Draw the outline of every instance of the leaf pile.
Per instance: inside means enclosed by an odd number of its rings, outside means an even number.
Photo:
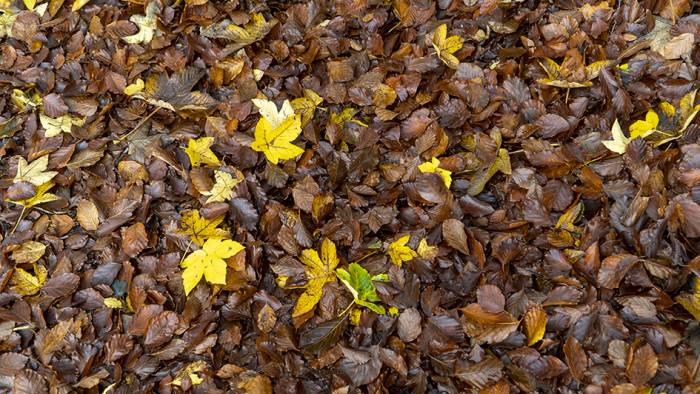
[[[185,1],[0,0],[0,393],[376,393],[700,393],[700,21],[697,2],[683,0],[637,1],[432,0]]]

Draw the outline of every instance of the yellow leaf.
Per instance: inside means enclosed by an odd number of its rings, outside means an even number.
[[[438,57],[449,67],[453,69],[457,68],[459,61],[453,54],[463,47],[463,38],[456,36],[447,37],[447,24],[442,24],[435,29],[432,38],[432,43]]]
[[[123,304],[121,300],[113,297],[108,297],[103,300],[104,305],[110,308],[115,309],[119,309],[123,307]]]
[[[197,385],[203,382],[203,380],[197,373],[202,371],[206,369],[207,365],[203,360],[199,360],[191,363],[185,368],[179,372],[171,384],[177,386],[182,386],[182,380],[187,376],[192,384],[193,385]]]
[[[278,110],[276,105],[274,102],[264,99],[252,99],[251,101],[258,107],[260,115],[268,121],[272,128],[278,128],[285,120],[294,115],[294,110],[291,103],[287,100],[284,101],[281,110]]]
[[[43,101],[40,96],[36,93],[32,95],[19,89],[13,89],[12,93],[11,98],[12,103],[18,107],[22,113],[28,106],[32,109],[42,104]],[[4,29],[10,29],[6,31],[9,37],[11,32],[12,26],[5,25]],[[9,11],[5,11],[4,15],[8,15]],[[14,15],[12,20],[14,21]],[[0,33],[0,37],[2,36]]]
[[[659,104],[659,108],[665,116],[669,119],[673,119],[676,113],[676,109],[671,103],[664,101],[663,101]]]
[[[70,10],[74,12],[79,10],[91,0],[75,0]]]
[[[64,115],[57,118],[52,118],[42,113],[39,116],[41,125],[45,130],[45,137],[50,138],[59,135],[63,132],[70,133],[73,125],[80,126],[84,125],[84,120],[79,118],[68,115]]]
[[[16,175],[13,179],[14,183],[21,182],[29,182],[36,186],[39,186],[51,180],[58,173],[54,171],[47,171],[49,155],[45,155],[35,160],[30,164],[22,157],[20,157],[17,166],[17,171]]]
[[[547,315],[541,306],[537,305],[537,306],[530,308],[526,313],[524,317],[524,325],[528,341],[528,346],[530,346],[542,339],[545,333],[547,319]]]
[[[423,259],[428,260],[432,260],[437,256],[438,250],[438,246],[430,246],[427,242],[426,238],[422,238],[420,241],[418,246],[416,250],[418,256]]]
[[[140,78],[133,83],[125,87],[123,93],[129,96],[139,93],[143,90],[145,85],[144,81]]]
[[[5,36],[12,37],[12,29],[14,22],[16,18],[16,14],[8,9],[0,9],[0,38]]]
[[[410,235],[405,235],[390,244],[388,248],[388,253],[393,264],[401,267],[403,262],[407,262],[411,260],[418,254],[408,246],[406,245],[410,239]]]
[[[153,1],[148,4],[145,15],[133,15],[130,17],[130,21],[137,25],[140,31],[133,35],[122,37],[122,40],[130,44],[150,43],[157,29],[157,19],[156,14],[159,10],[158,3]]]
[[[624,154],[627,146],[631,140],[624,135],[621,128],[617,118],[614,123],[611,131],[613,139],[611,140],[602,141],[603,145],[609,150],[616,153],[620,154]]]
[[[216,170],[215,173],[215,183],[211,190],[200,193],[209,197],[206,201],[207,205],[212,202],[223,202],[231,199],[233,194],[232,189],[242,180],[235,179],[227,172]]]
[[[265,117],[261,117],[256,126],[255,133],[255,141],[251,144],[251,148],[256,151],[264,153],[266,157],[272,164],[276,164],[281,160],[293,159],[302,154],[305,150],[291,143],[301,134],[301,123],[300,116],[296,114],[285,119],[278,127],[273,127]]]
[[[304,89],[305,97],[297,98],[291,101],[291,105],[295,113],[301,116],[301,121],[302,127],[306,125],[313,118],[316,108],[319,104],[323,102],[323,98],[322,98],[312,90],[308,89]]]
[[[21,264],[25,264],[34,263],[38,260],[45,254],[46,246],[42,243],[34,241],[26,241],[21,245],[19,249],[13,251],[12,256],[16,263]]]
[[[40,265],[34,264],[34,268],[35,276],[20,268],[15,268],[13,273],[12,280],[13,286],[11,289],[15,292],[23,296],[28,296],[36,294],[41,288],[45,282],[47,275],[47,269]]]
[[[51,193],[47,193],[54,185],[54,183],[50,181],[37,187],[34,196],[28,199],[15,201],[13,200],[6,200],[23,206],[26,208],[30,208],[43,203],[57,200],[59,197]]]
[[[301,262],[305,265],[304,270],[308,281],[305,287],[305,291],[298,299],[293,310],[292,317],[299,317],[313,310],[315,306],[320,300],[322,296],[324,284],[336,281],[334,271],[339,262],[336,251],[336,247],[334,243],[328,239],[324,239],[322,243],[320,257],[316,250],[312,249],[305,249],[300,257]]]
[[[615,62],[608,60],[603,60],[601,61],[597,61],[587,65],[585,69],[586,73],[586,79],[589,81],[598,77],[602,69],[603,69],[613,64]]]
[[[440,163],[439,159],[433,157],[430,162],[425,162],[418,166],[418,169],[423,173],[436,173],[441,176],[444,182],[446,187],[449,189],[451,185],[451,171],[446,170],[439,167]]]
[[[574,224],[579,218],[583,212],[584,206],[582,202],[577,202],[567,209],[560,217],[557,222],[556,227],[571,232],[581,232],[580,228],[574,225]]]
[[[590,20],[593,15],[596,11],[603,10],[610,10],[610,8],[607,0],[606,1],[602,1],[596,5],[586,4],[579,8],[579,10],[582,14],[586,20]]]
[[[638,120],[633,123],[629,128],[630,136],[632,140],[638,137],[643,138],[647,137],[655,132],[659,122],[659,118],[657,113],[653,110],[649,109],[646,115],[645,120]]]
[[[388,308],[388,312],[391,317],[396,317],[399,313],[399,309],[393,306]]]
[[[28,10],[33,11],[36,5],[36,0],[23,0],[24,4]]]
[[[204,244],[202,249],[193,252],[188,255],[181,264],[181,267],[186,269],[182,273],[183,283],[186,295],[198,284],[203,276],[209,284],[226,284],[226,271],[227,265],[224,259],[231,257],[245,249],[240,243],[231,240],[209,239]]]
[[[227,46],[226,53],[232,53],[265,37],[273,27],[277,24],[277,20],[273,19],[267,22],[261,13],[254,13],[251,17],[250,21],[242,27],[232,24],[228,22],[212,25],[206,28],[201,28],[201,35],[210,38],[219,38],[234,42],[232,45]]]
[[[352,119],[360,110],[349,107],[345,107],[340,113],[331,113],[330,120],[331,123],[336,124],[341,126],[345,123],[352,120]]]
[[[214,137],[203,137],[198,139],[189,139],[188,146],[185,151],[188,156],[193,167],[197,167],[202,164],[214,166],[217,166],[221,164],[218,158],[210,148],[214,143]]]
[[[700,279],[696,277],[694,281],[695,284],[693,293],[684,293],[676,297],[676,301],[684,307],[688,312],[692,314],[695,319],[696,320],[700,321]]]
[[[226,239],[230,237],[229,232],[220,228],[216,228],[224,221],[224,216],[211,220],[204,218],[202,218],[197,210],[190,210],[185,212],[184,212],[180,220],[180,227],[179,233],[188,235],[192,241],[197,245],[202,246],[207,239]]]

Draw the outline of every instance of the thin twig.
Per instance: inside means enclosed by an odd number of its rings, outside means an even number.
[[[157,111],[161,109],[160,107],[156,107],[148,116],[141,120],[137,126],[135,127],[129,132],[123,136],[119,137],[116,141],[121,142],[128,138],[129,136],[135,132],[147,122]]]

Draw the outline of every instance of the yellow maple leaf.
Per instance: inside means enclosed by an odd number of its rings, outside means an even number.
[[[27,107],[33,109],[42,104],[43,100],[39,94],[35,92],[31,95],[29,92],[25,92],[19,89],[13,89],[11,96],[11,102],[19,108],[20,112],[24,112]],[[7,31],[8,36],[11,36],[11,32],[12,26],[4,25],[4,29],[11,29]],[[5,21],[0,20],[0,24]],[[6,11],[5,15],[8,15]],[[0,38],[2,35],[0,33]],[[12,20],[14,21],[14,17]]]
[[[231,174],[223,171],[215,170],[215,182],[213,186],[209,191],[205,191],[200,194],[208,196],[210,197],[206,200],[207,205],[212,202],[221,202],[231,200],[233,193],[233,188],[242,181],[239,179],[234,179]]]
[[[410,235],[405,235],[390,244],[388,248],[388,253],[393,264],[398,266],[402,266],[403,262],[407,262],[410,261],[417,256],[416,252],[408,246],[406,245],[410,239]]]
[[[122,37],[122,40],[130,44],[150,43],[157,29],[157,19],[156,14],[159,9],[158,3],[152,0],[148,5],[145,11],[145,15],[133,15],[130,17],[130,21],[137,25],[139,29],[138,33],[128,36]]]
[[[631,140],[624,135],[621,128],[617,118],[614,123],[611,131],[613,139],[611,140],[602,141],[603,145],[609,150],[620,154],[624,154],[627,146]]]
[[[288,100],[284,101],[281,109],[279,110],[274,102],[266,99],[252,99],[251,101],[258,107],[260,115],[268,121],[272,128],[278,128],[285,120],[294,115],[294,110],[291,104]]]
[[[29,163],[22,157],[20,157],[17,166],[17,172],[13,180],[14,183],[21,182],[29,182],[36,186],[39,186],[51,180],[58,173],[54,171],[47,171],[49,155],[45,155]]]
[[[190,160],[192,167],[197,167],[202,164],[214,166],[217,166],[221,164],[218,158],[210,148],[214,143],[214,137],[203,137],[198,139],[190,139],[187,147],[185,151]]]
[[[47,269],[40,265],[34,264],[33,266],[35,275],[33,275],[21,268],[15,268],[12,277],[12,281],[13,285],[11,289],[15,292],[23,296],[28,296],[36,294],[44,284],[47,277]]]
[[[110,308],[115,309],[119,309],[123,307],[123,304],[121,300],[117,298],[112,297],[108,297],[103,300],[104,305]]]
[[[302,127],[306,125],[313,117],[317,106],[323,102],[323,98],[311,89],[304,89],[304,97],[297,98],[291,101],[291,104],[293,108],[295,113],[300,115],[301,119]]]
[[[45,254],[46,246],[42,243],[34,241],[25,241],[20,247],[20,248],[12,252],[12,257],[15,262],[19,264],[25,264],[34,263],[38,260]]]
[[[210,38],[219,38],[234,42],[227,46],[224,51],[226,54],[234,52],[265,37],[277,23],[277,19],[271,19],[270,21],[266,21],[263,15],[259,13],[253,13],[249,22],[242,26],[232,24],[228,21],[221,23],[212,25],[205,28],[201,28],[201,35]]]
[[[64,115],[57,118],[52,118],[42,113],[39,116],[41,125],[45,130],[45,137],[50,138],[59,135],[63,132],[70,133],[73,125],[80,126],[84,125],[84,120],[70,115]]]
[[[208,239],[200,250],[196,250],[188,255],[181,264],[181,267],[186,269],[182,273],[183,282],[186,295],[198,284],[203,276],[209,284],[226,284],[226,271],[227,265],[224,259],[231,257],[245,249],[240,243],[230,240],[212,239]]]
[[[645,117],[645,120],[638,120],[631,124],[629,128],[630,136],[632,140],[638,137],[645,138],[654,133],[659,123],[659,116],[653,109],[649,109]]]
[[[442,24],[435,29],[432,38],[432,43],[438,57],[449,67],[455,70],[459,64],[459,60],[453,54],[463,47],[463,38],[459,36],[453,36],[447,37],[447,24]]]
[[[35,195],[29,199],[19,200],[6,200],[13,203],[24,206],[25,208],[29,208],[43,203],[57,200],[59,197],[54,194],[48,192],[54,185],[52,180],[37,187],[35,191]]]
[[[449,171],[439,167],[440,163],[439,159],[433,157],[430,162],[425,162],[418,166],[418,169],[423,173],[435,173],[441,176],[447,188],[449,189],[451,185],[451,171]]]
[[[327,238],[323,240],[321,247],[321,256],[315,249],[307,249],[303,251],[300,257],[301,262],[305,265],[304,269],[308,282],[304,287],[306,289],[297,301],[291,317],[298,317],[310,312],[321,299],[323,292],[323,288],[326,283],[335,282],[336,278],[334,271],[339,262],[337,255],[335,244]]]
[[[28,10],[33,11],[36,5],[37,1],[35,0],[23,0],[24,5],[25,5]]]
[[[281,160],[286,160],[295,158],[303,153],[303,149],[291,143],[301,134],[301,121],[299,115],[294,114],[286,119],[276,127],[273,127],[269,121],[264,117],[260,118],[256,126],[255,133],[255,141],[251,144],[251,148],[256,151],[263,153],[272,164],[276,164]]]
[[[125,95],[131,96],[138,93],[142,92],[144,89],[145,85],[144,81],[140,78],[133,83],[125,87],[123,91]]]
[[[200,246],[204,244],[207,239],[226,239],[230,237],[230,233],[226,230],[217,227],[224,221],[224,216],[219,217],[211,220],[201,217],[199,211],[195,210],[190,210],[184,212],[180,220],[180,229],[178,232],[189,236],[192,242]]]

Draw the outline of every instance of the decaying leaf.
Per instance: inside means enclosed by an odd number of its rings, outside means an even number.
[[[277,24],[277,20],[273,19],[266,21],[264,16],[258,12],[251,15],[250,21],[242,27],[231,23],[227,21],[217,25],[212,25],[205,28],[201,28],[201,34],[206,37],[215,38],[219,38],[234,42],[227,49],[228,53],[234,52],[261,39],[266,36],[273,27]]]
[[[447,36],[447,24],[441,24],[434,30],[432,37],[432,43],[438,57],[450,68],[456,69],[460,61],[453,54],[463,47],[463,39],[459,36]]]
[[[321,298],[324,286],[328,283],[335,282],[336,279],[334,271],[339,262],[336,252],[336,247],[334,243],[328,239],[324,239],[321,246],[321,255],[314,249],[307,249],[302,252],[300,259],[305,266],[304,271],[308,282],[302,287],[306,289],[297,300],[291,317],[298,317],[312,311]]]
[[[169,76],[165,73],[157,75],[153,74],[146,80],[144,90],[134,94],[132,97],[140,98],[157,107],[168,109],[174,112],[191,111],[205,111],[216,105],[216,101],[206,93],[192,90],[199,80],[205,75],[204,71],[193,67],[189,67],[173,73]]]
[[[230,238],[229,232],[217,227],[223,222],[224,218],[223,216],[213,219],[208,219],[201,217],[199,211],[195,210],[191,210],[183,213],[180,222],[180,228],[178,232],[188,236],[192,242],[202,247],[206,240],[210,239],[221,240]]]
[[[149,1],[145,11],[145,15],[134,15],[130,17],[130,21],[137,25],[139,30],[136,34],[123,37],[121,39],[130,44],[146,44],[150,43],[158,29],[157,24],[157,19],[156,14],[159,10],[158,1]]]
[[[234,179],[232,175],[227,172],[217,170],[215,173],[215,182],[213,186],[210,190],[200,193],[206,196],[209,196],[206,202],[208,204],[214,202],[220,202],[229,201],[233,195],[233,189],[237,184],[241,182],[241,179]]]
[[[62,133],[70,133],[72,129],[72,126],[81,126],[84,124],[84,120],[70,115],[64,115],[57,118],[52,118],[41,113],[39,116],[41,124],[45,131],[44,135],[48,138],[56,136]]]

